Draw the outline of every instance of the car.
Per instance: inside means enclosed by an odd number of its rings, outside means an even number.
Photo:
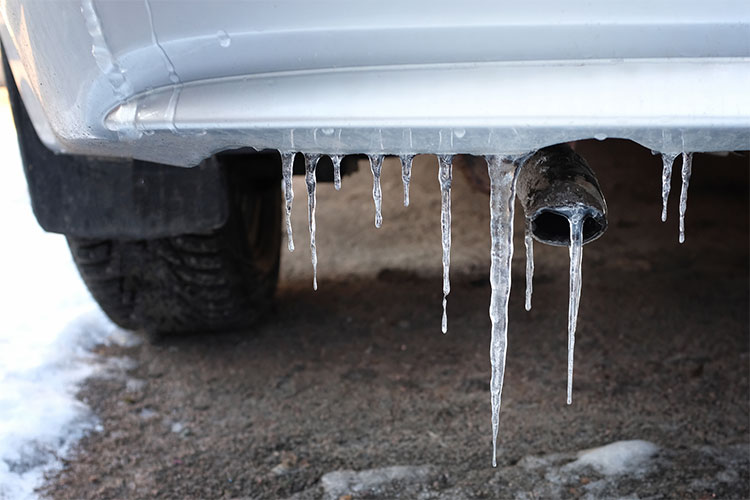
[[[213,331],[247,327],[268,307],[277,281],[282,233],[281,171],[304,173],[304,155],[315,161],[323,154],[316,180],[329,180],[354,167],[353,155],[396,155],[407,161],[416,154],[520,155],[552,145],[587,138],[625,137],[664,154],[747,149],[750,143],[750,14],[745,0],[671,2],[638,0],[599,2],[538,0],[521,4],[472,0],[466,2],[330,1],[201,1],[5,0],[0,3],[3,60],[34,213],[44,230],[65,234],[82,277],[105,312],[124,328],[165,333]]]
[[[606,228],[606,203],[592,169],[573,146],[578,139],[625,138],[663,155],[662,193],[666,209],[673,161],[681,154],[680,241],[684,241],[684,221],[693,152],[750,150],[750,14],[746,0],[719,0],[711,3],[632,0],[551,2],[424,1],[183,0],[106,1],[102,0],[4,0],[0,3],[3,61],[32,207],[42,228],[65,235],[82,278],[108,317],[124,328],[159,334],[178,334],[248,328],[269,306],[278,277],[282,236],[281,195],[284,191],[288,247],[295,248],[289,214],[293,199],[292,173],[305,173],[314,289],[317,285],[315,233],[316,183],[323,180],[338,181],[364,153],[372,171],[376,228],[382,223],[380,176],[384,155],[400,156],[407,204],[411,161],[416,154],[437,154],[440,186],[443,276],[443,332],[447,331],[446,302],[450,292],[451,188],[454,159],[475,173],[486,167],[491,209],[490,338],[493,462],[496,466],[498,427],[506,354],[515,201],[517,193],[526,212],[527,304],[530,308],[534,240],[570,247],[567,402],[572,403],[573,352],[581,285],[582,244],[597,238]]]

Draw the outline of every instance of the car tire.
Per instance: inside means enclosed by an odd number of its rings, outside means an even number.
[[[280,159],[272,156],[219,156],[214,159],[224,174],[229,216],[221,227],[196,234],[140,239],[92,239],[66,235],[76,265],[84,282],[105,313],[119,326],[152,334],[182,334],[192,332],[210,332],[247,328],[269,308],[278,279],[281,239],[281,220]],[[0,45],[0,57],[7,76],[8,87],[21,149],[45,148],[35,131],[10,73],[5,53]],[[88,167],[104,166],[96,157],[81,157]],[[50,161],[65,161],[67,155],[50,155]],[[272,175],[257,176],[259,168],[264,166]],[[106,175],[100,182],[107,182]]]
[[[250,185],[230,176],[232,193],[229,219],[223,227],[205,234],[191,234],[154,239],[132,241],[67,238],[75,263],[90,292],[106,314],[121,327],[153,334],[182,334],[196,332],[212,332],[247,328],[269,308],[278,278],[281,237],[281,209],[280,190],[277,183],[267,186]]]

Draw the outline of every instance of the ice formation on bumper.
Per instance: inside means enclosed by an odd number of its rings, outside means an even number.
[[[438,176],[441,193],[441,232],[442,254],[443,278],[443,300],[442,302],[443,312],[441,324],[441,329],[444,334],[447,333],[447,297],[450,292],[450,262],[451,240],[451,196],[452,174],[452,163],[453,157],[450,155],[442,155],[438,157],[439,165]]]
[[[293,168],[295,153],[291,152],[281,152],[282,168],[282,187],[285,199],[285,205],[286,225],[288,244],[288,249],[291,253],[294,251],[293,233],[291,219],[291,215],[294,195],[292,182]]]
[[[514,212],[518,174],[532,155],[514,156],[488,155],[486,159],[490,183],[490,214],[491,260],[490,275],[491,295],[489,311],[492,326],[490,344],[491,378],[490,382],[492,441],[493,445],[492,464],[497,466],[497,444],[505,365],[508,343],[508,306],[511,287],[511,266],[513,254]],[[575,339],[582,283],[582,261],[584,238],[584,224],[589,213],[584,209],[573,209],[565,215],[569,221],[569,297],[567,331],[567,403],[571,405]],[[438,177],[441,194],[441,229],[443,280],[443,313],[441,325],[444,334],[447,330],[447,297],[450,292],[451,210],[452,155],[438,155]],[[313,272],[313,287],[317,290],[317,254],[315,241],[316,169],[320,154],[307,154],[305,158],[305,179],[308,196],[308,221]],[[294,250],[290,217],[293,197],[291,179],[295,153],[282,153],[282,183],[286,204],[286,224],[290,251]],[[373,199],[375,207],[375,226],[380,227],[382,223],[382,194],[380,180],[384,156],[380,154],[369,154],[368,158],[373,178]],[[526,279],[525,308],[530,311],[533,288],[534,260],[532,228],[527,225],[524,237],[526,256]],[[687,205],[687,194],[692,164],[692,153],[682,153],[682,186],[680,200],[680,242],[684,242],[684,222]],[[679,154],[663,153],[662,158],[662,220],[666,220],[668,200],[673,162]],[[400,155],[405,207],[409,205],[409,187],[414,154]],[[341,187],[340,166],[342,155],[331,154],[334,170],[334,185],[337,190]]]
[[[687,207],[688,188],[692,171],[692,162],[693,154],[689,152],[681,152],[682,162],[681,177],[682,183],[679,204],[679,242],[684,244],[685,238],[685,218]],[[671,179],[674,161],[681,154],[675,153],[661,153],[663,163],[662,184],[662,197],[663,205],[661,218],[664,223],[667,219],[667,207],[671,186]]]
[[[492,325],[490,345],[491,375],[490,387],[492,414],[492,437],[493,445],[492,464],[496,467],[497,440],[507,346],[508,306],[511,284],[511,265],[513,253],[513,222],[515,199],[515,186],[519,167],[516,166],[511,158],[496,156],[487,156],[487,160],[490,183],[490,207],[491,261],[490,275],[491,293],[489,312]]]
[[[382,205],[381,176],[382,166],[384,158],[382,155],[368,155],[371,170],[373,177],[373,199],[375,207],[375,224],[376,228],[380,228],[382,225]]]
[[[313,270],[313,289],[317,291],[317,261],[316,238],[316,188],[317,184],[316,175],[316,171],[317,165],[320,155],[314,154],[305,155],[305,179],[308,196],[308,225],[310,240],[311,259]]]

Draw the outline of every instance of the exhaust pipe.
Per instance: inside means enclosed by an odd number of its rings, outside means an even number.
[[[528,226],[534,238],[543,243],[558,246],[570,246],[571,220],[577,217],[583,217],[583,244],[593,241],[602,235],[607,227],[607,207],[597,179],[583,157],[578,154],[566,143],[540,149],[527,159],[520,171],[517,182],[517,195],[524,209]]]

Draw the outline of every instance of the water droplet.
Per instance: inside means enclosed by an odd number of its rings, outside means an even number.
[[[454,129],[454,134],[456,138],[460,138],[459,139],[464,137],[466,133],[465,129],[461,128],[457,129]]]
[[[169,80],[172,84],[176,84],[182,82],[178,75],[171,59],[164,48],[160,43],[156,32],[150,0],[145,0],[145,4],[147,16],[151,33],[151,37],[153,45],[158,48],[168,73]]]
[[[217,33],[217,37],[220,45],[221,47],[226,48],[230,46],[231,44],[231,38],[227,32],[223,30],[219,30]]]
[[[111,51],[103,34],[101,23],[94,4],[94,0],[82,0],[81,11],[83,15],[86,27],[91,38],[92,43],[91,52],[98,67],[107,78],[117,98],[123,101],[132,96],[133,92],[133,88],[127,79],[125,71],[120,65],[118,60]]]
[[[594,135],[594,138],[600,141],[607,139],[607,135],[603,133],[598,133]]]
[[[328,136],[333,135],[335,131],[334,128],[322,128],[324,129],[320,129],[323,134]]]

